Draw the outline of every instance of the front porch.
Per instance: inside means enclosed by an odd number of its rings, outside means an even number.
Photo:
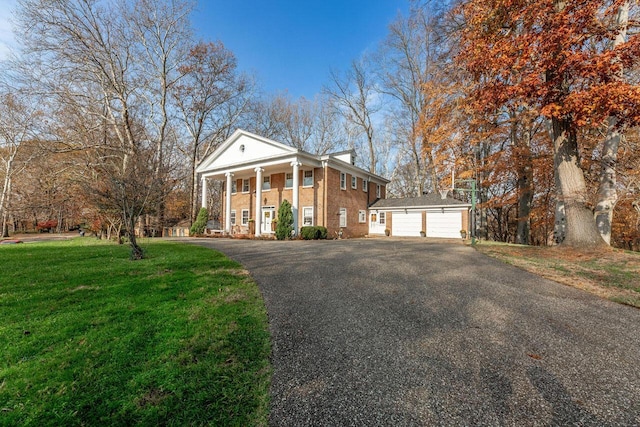
[[[313,156],[288,146],[239,130],[198,167],[202,183],[202,206],[206,207],[207,194],[209,180],[223,181],[222,204],[222,233],[233,235],[249,234],[256,237],[274,234],[277,211],[283,200],[287,200],[292,204],[293,218],[293,227],[297,235],[301,224],[305,219],[300,204],[301,194],[305,195],[305,213],[316,212],[315,177],[315,170],[322,167],[322,163]],[[309,208],[309,198],[312,204]]]

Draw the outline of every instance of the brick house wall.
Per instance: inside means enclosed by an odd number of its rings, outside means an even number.
[[[363,178],[356,176],[356,188],[352,188],[352,174],[346,171],[346,189],[340,189],[340,171],[330,167],[313,169],[313,185],[308,187],[303,186],[304,170],[300,170],[299,183],[299,200],[298,221],[299,227],[303,226],[303,213],[305,207],[313,207],[313,225],[326,227],[330,237],[336,237],[341,228],[343,237],[361,237],[368,234],[368,206],[376,200],[377,184],[369,182],[367,187],[368,191],[363,191]],[[250,233],[249,226],[242,226],[242,209],[249,209],[249,218],[256,220],[255,203],[256,178],[249,178],[250,188],[248,193],[242,193],[243,179],[236,179],[237,192],[231,196],[231,209],[236,212],[236,223],[232,227],[234,232],[246,234]],[[262,190],[262,206],[275,206],[276,213],[283,200],[288,200],[291,204],[293,197],[293,190],[285,187],[286,173],[269,174],[271,181],[271,190]],[[340,227],[340,208],[346,209],[347,217],[347,223],[346,227]],[[223,217],[220,222],[225,223],[224,213],[226,209],[226,189],[224,189],[222,198],[223,202]],[[381,185],[381,198],[385,198],[386,192],[385,185]],[[364,221],[360,222],[360,211],[364,211]]]
[[[462,212],[461,228],[460,226],[461,231],[462,230],[466,230],[468,233],[471,228],[469,216],[469,212],[470,211],[466,210]]]
[[[313,225],[323,225],[323,217],[324,201],[322,195],[323,172],[322,168],[314,168],[313,186],[303,186],[304,170],[300,171],[299,181],[300,185],[299,192],[299,203],[298,222],[301,228],[303,222],[303,207],[313,207]],[[248,193],[242,193],[242,187],[243,179],[236,179],[237,192],[231,195],[231,209],[236,212],[236,224],[234,231],[245,234],[249,233],[249,229],[241,224],[241,213],[243,209],[249,210],[249,218],[255,220],[257,215],[255,203],[256,177],[249,178],[250,188]],[[286,172],[262,176],[270,176],[271,184],[271,190],[262,190],[262,206],[274,206],[277,214],[278,208],[285,199],[292,204],[293,198],[293,188],[285,188]],[[221,223],[225,222],[224,213],[226,209],[226,187],[222,194],[223,206]]]
[[[352,188],[352,178],[354,175],[348,172],[344,172],[346,176],[346,189],[341,189],[341,185],[340,181],[341,171],[331,168],[327,168],[327,193],[331,195],[327,202],[327,228],[330,235],[334,236],[342,229],[342,237],[361,237],[368,234],[368,205],[376,199],[376,184],[368,183],[368,191],[363,191],[363,183],[361,177],[356,176],[356,188]],[[346,227],[340,227],[340,216],[341,208],[346,209]],[[360,223],[360,211],[364,211],[364,221]],[[384,186],[381,187],[381,196],[384,197]]]

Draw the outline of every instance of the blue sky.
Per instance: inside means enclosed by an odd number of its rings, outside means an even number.
[[[386,36],[388,26],[400,12],[406,14],[409,6],[409,0],[296,0],[201,0],[193,20],[198,33],[203,39],[214,40],[219,39],[236,54],[239,66],[242,70],[256,73],[262,88],[268,93],[287,90],[294,97],[302,96],[311,99],[329,82],[330,69],[341,71],[349,67],[352,60],[357,59],[366,51],[375,49],[376,45]]]
[[[199,0],[192,20],[198,36],[204,40],[219,40],[235,53],[241,70],[253,73],[257,76],[261,88],[268,93],[287,91],[294,97],[302,96],[311,99],[329,82],[329,73],[331,69],[342,71],[348,68],[352,60],[357,59],[365,52],[374,49],[387,33],[387,27],[400,12],[407,14],[410,0]],[[16,6],[16,0],[0,0],[0,58],[4,58],[13,40],[9,23],[9,12]]]
[[[10,46],[14,43],[14,37],[12,31],[10,20],[10,15],[16,4],[17,0],[0,0],[0,60],[7,57]]]

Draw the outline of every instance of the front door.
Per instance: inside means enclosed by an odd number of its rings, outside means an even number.
[[[262,213],[262,226],[261,233],[264,234],[272,233],[272,222],[274,218],[275,214],[275,208],[271,206],[267,207],[264,207]]]
[[[371,212],[370,215],[369,230],[369,234],[384,234],[385,227],[384,220],[380,225],[381,216],[382,214],[383,218],[386,213],[375,212]]]

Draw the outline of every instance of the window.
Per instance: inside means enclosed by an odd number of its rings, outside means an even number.
[[[313,226],[313,207],[303,207],[303,226]]]
[[[346,208],[340,208],[340,227],[346,227],[347,225],[347,212]]]
[[[371,223],[377,223],[377,215],[376,213],[372,213],[371,216]]]
[[[340,174],[340,187],[342,190],[346,190],[346,174],[342,172]]]
[[[293,173],[286,173],[285,176],[285,188],[292,188],[293,186]]]
[[[244,226],[248,225],[249,219],[249,210],[247,209],[243,209],[242,212],[242,225]]]
[[[386,213],[384,212],[380,212],[379,215],[379,223],[380,225],[384,225],[386,220]]]
[[[366,211],[364,210],[359,210],[359,223],[365,223],[366,221]]]
[[[367,179],[363,179],[363,184],[362,189],[364,192],[368,192],[368,181]]]
[[[381,197],[381,185],[378,184],[376,187],[376,197],[379,198]]]
[[[270,180],[270,176],[264,176],[263,179],[262,190],[270,190],[271,188]]]
[[[232,194],[236,194],[237,192],[237,182],[236,180],[232,180],[231,183],[231,192]]]
[[[351,179],[351,185],[352,189],[356,189],[357,187],[357,178],[356,176],[352,176]]]
[[[234,210],[231,211],[230,219],[231,225],[236,225],[236,211]]]
[[[250,180],[248,179],[243,179],[242,182],[242,192],[245,193],[249,193],[250,191]]]
[[[303,173],[303,186],[305,187],[309,187],[313,186],[313,170],[305,170]]]

